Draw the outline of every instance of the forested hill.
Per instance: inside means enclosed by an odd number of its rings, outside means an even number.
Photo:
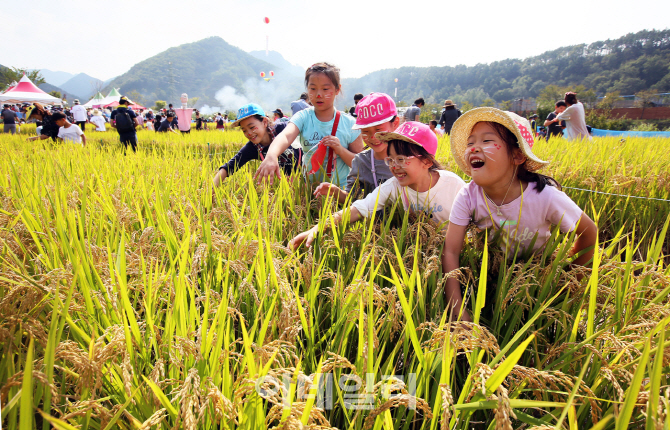
[[[127,72],[111,81],[104,91],[109,91],[112,87],[120,88],[124,95],[136,91],[142,95],[146,102],[151,103],[156,100],[168,100],[174,103],[178,101],[180,94],[185,92],[191,97],[200,97],[202,101],[209,101],[223,86],[230,86],[241,92],[244,81],[249,78],[258,76],[259,71],[268,71],[275,68],[264,61],[257,59],[236,47],[230,45],[219,37],[211,37],[200,41],[171,48],[135,65]]]
[[[660,31],[652,30],[629,34],[618,39],[564,47],[522,60],[511,59],[468,67],[463,65],[452,67],[407,67],[377,71],[357,79],[345,79],[344,83],[348,93],[366,93],[380,91],[392,94],[397,86],[399,99],[410,102],[422,95],[427,102],[441,103],[446,99],[467,100],[478,106],[485,98],[491,98],[498,102],[519,98],[536,97],[546,85],[555,84],[560,86],[581,85],[594,90],[600,95],[617,90],[622,95],[633,94],[641,90],[650,89],[662,92],[670,92],[670,29]],[[400,80],[396,85],[394,78]]]

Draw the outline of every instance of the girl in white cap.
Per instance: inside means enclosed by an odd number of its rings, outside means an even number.
[[[333,193],[340,203],[344,203],[350,194],[355,198],[361,194],[363,198],[387,180],[393,177],[390,168],[383,162],[388,155],[387,151],[388,143],[376,138],[375,133],[395,131],[399,124],[399,119],[395,103],[391,97],[383,93],[372,93],[360,100],[355,108],[356,122],[352,129],[361,131],[361,135],[364,141],[370,149],[360,152],[354,157],[344,190],[331,182],[322,182],[313,193],[316,196],[325,196]]]
[[[437,138],[427,125],[417,122],[412,121],[404,123],[393,132],[382,132],[375,135],[378,140],[388,142],[388,156],[385,160],[386,165],[390,167],[393,177],[378,187],[364,198],[354,202],[349,212],[349,217],[344,217],[344,209],[332,215],[332,220],[335,225],[347,220],[350,224],[373,215],[375,211],[400,200],[405,210],[412,212],[424,212],[437,224],[443,226],[448,221],[452,205],[456,196],[466,183],[454,173],[444,170],[434,158],[438,143]],[[288,244],[293,250],[305,241],[307,246],[311,245],[319,229],[318,225],[311,229],[299,234]],[[330,222],[326,220],[325,225],[329,226]]]
[[[563,233],[575,230],[576,238],[571,255],[580,254],[572,263],[582,265],[590,261],[597,236],[597,229],[593,221],[560,189],[560,185],[552,178],[535,172],[549,163],[540,159],[531,152],[534,141],[530,126],[527,120],[513,113],[487,107],[470,110],[458,119],[452,128],[451,139],[452,154],[459,167],[472,179],[457,196],[451,211],[442,260],[444,274],[460,268],[459,259],[468,226],[472,222],[480,229],[488,231],[489,243],[498,243],[508,256],[529,254],[542,248],[551,235],[552,225],[558,225]],[[461,312],[462,296],[458,280],[450,277],[447,282],[445,293],[454,319]],[[470,316],[464,308],[462,319],[470,321]]]

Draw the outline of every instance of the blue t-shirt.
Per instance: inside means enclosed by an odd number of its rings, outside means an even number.
[[[328,122],[322,122],[315,117],[314,106],[300,111],[291,117],[290,122],[294,123],[300,131],[299,139],[303,152],[303,162],[308,172],[311,170],[311,158],[322,138],[331,135],[334,122],[335,116]],[[335,156],[336,167],[333,171],[330,179],[324,174],[325,168],[310,177],[311,181],[326,182],[331,182],[337,185],[342,189],[346,187],[348,173],[349,175],[350,168],[339,156]],[[356,140],[360,134],[360,130],[353,130],[352,128],[355,123],[355,119],[341,112],[336,135],[343,147],[348,149],[350,144]],[[324,163],[328,160],[325,158]]]

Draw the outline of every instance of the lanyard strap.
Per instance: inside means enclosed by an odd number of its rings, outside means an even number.
[[[373,177],[374,182],[374,186],[375,188],[378,186],[376,174],[374,158],[374,153],[375,152],[371,151],[371,169]]]

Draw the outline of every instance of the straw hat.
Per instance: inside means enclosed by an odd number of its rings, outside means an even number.
[[[451,101],[453,100],[448,99],[446,101],[445,99],[444,106],[442,107],[457,106]]]
[[[92,115],[96,116],[101,114],[100,110],[96,108],[97,109],[93,109],[92,114]]]
[[[540,169],[550,163],[547,161],[543,161],[533,154],[532,149],[534,142],[530,124],[528,120],[512,112],[504,111],[490,107],[483,107],[470,110],[459,117],[452,127],[450,138],[451,142],[451,149],[454,159],[462,171],[471,177],[471,168],[465,161],[465,153],[467,146],[467,142],[473,127],[479,122],[493,122],[501,124],[511,131],[516,136],[520,149],[526,157],[525,166],[527,170],[532,172]]]

